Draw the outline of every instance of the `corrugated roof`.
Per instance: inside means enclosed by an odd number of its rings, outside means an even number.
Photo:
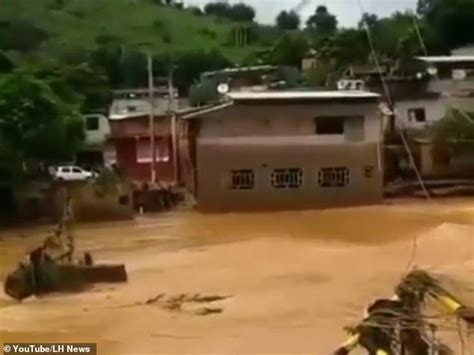
[[[375,93],[362,91],[339,91],[283,91],[251,92],[232,92],[226,95],[235,101],[244,100],[302,100],[300,99],[309,100],[346,99],[368,99],[372,98],[375,99],[380,97],[380,95]]]
[[[421,56],[415,58],[424,61],[428,63],[436,63],[440,64],[445,63],[456,63],[463,62],[474,63],[474,56]]]
[[[196,110],[196,111],[190,113],[182,116],[183,119],[188,119],[200,116],[204,114],[210,113],[216,111],[232,106],[233,102],[225,102],[225,103],[218,105],[209,105]]]

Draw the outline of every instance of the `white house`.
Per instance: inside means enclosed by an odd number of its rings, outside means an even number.
[[[396,127],[402,129],[423,129],[430,126],[445,117],[448,108],[449,98],[440,94],[426,92],[421,95],[415,95],[400,99],[395,102],[396,123]]]

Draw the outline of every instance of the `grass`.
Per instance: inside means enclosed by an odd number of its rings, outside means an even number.
[[[229,21],[207,16],[198,16],[184,10],[163,6],[155,5],[149,0],[63,0],[64,5],[58,0],[3,0],[0,13],[0,20],[25,20],[50,33],[51,37],[45,44],[44,49],[55,50],[64,47],[91,49],[96,46],[96,38],[100,35],[109,35],[120,38],[129,45],[136,46],[142,46],[155,53],[191,50],[207,50],[218,48],[234,62],[238,62],[260,47],[250,47],[236,48],[228,44],[231,37],[231,32],[235,24]]]

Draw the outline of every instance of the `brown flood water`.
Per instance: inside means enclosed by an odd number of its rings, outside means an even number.
[[[185,210],[138,218],[133,222],[108,223],[77,226],[75,232],[79,249],[91,251],[98,261],[126,263],[130,281],[122,285],[97,285],[88,292],[28,299],[22,303],[15,303],[0,292],[0,341],[44,342],[55,341],[98,342],[100,354],[328,354],[346,338],[341,328],[359,321],[363,308],[375,297],[390,296],[394,285],[406,269],[412,252],[413,238],[418,235],[414,264],[463,281],[456,284],[456,289],[465,301],[474,304],[474,292],[468,291],[474,284],[474,199],[435,202],[397,201],[387,205],[333,210],[240,214],[203,214]],[[136,305],[161,293],[172,295],[187,293],[230,296],[211,305],[222,309],[222,313],[205,316],[167,311],[155,305]],[[26,251],[39,243],[50,228],[44,228],[0,231],[0,280],[13,267]],[[457,345],[452,334],[442,335]]]

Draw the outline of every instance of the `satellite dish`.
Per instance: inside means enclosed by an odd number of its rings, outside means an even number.
[[[432,76],[436,76],[438,73],[438,69],[436,67],[432,66],[430,66],[429,68],[428,66],[427,72]]]
[[[229,85],[226,83],[222,83],[218,85],[217,89],[218,93],[223,95],[224,94],[225,94],[229,92]]]

